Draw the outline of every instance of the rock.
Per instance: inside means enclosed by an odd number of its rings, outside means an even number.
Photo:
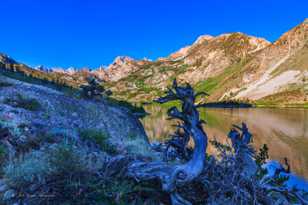
[[[5,180],[0,180],[0,191],[1,193],[6,191],[8,188],[8,187],[4,181]]]
[[[153,141],[151,144],[151,148],[156,151],[162,151],[164,147],[165,148],[162,143],[157,141]]]
[[[13,199],[15,196],[16,198],[16,192],[14,190],[10,189],[6,191],[3,196],[3,200],[5,201]]]
[[[299,190],[301,190],[305,192],[308,192],[308,181],[305,179],[292,173],[288,173],[284,171],[284,167],[279,162],[274,160],[271,160],[262,166],[263,169],[267,170],[266,178],[273,178],[275,175],[275,173],[280,172],[279,176],[283,177],[287,177],[289,179],[284,182],[284,186],[291,190],[291,189],[295,188]]]
[[[28,141],[28,137],[24,135],[21,135],[18,140],[20,143],[26,143]]]

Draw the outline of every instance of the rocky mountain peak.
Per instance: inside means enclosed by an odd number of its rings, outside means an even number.
[[[0,62],[6,64],[14,64],[17,62],[15,61],[7,55],[5,54],[0,53]]]
[[[67,71],[69,74],[73,74],[78,71],[77,70],[77,69],[73,67],[69,67],[68,69],[67,67]]]
[[[277,46],[284,47],[290,50],[291,49],[296,50],[306,44],[308,37],[308,19],[305,19],[303,22],[287,32],[282,35],[274,44]]]
[[[192,45],[186,46],[173,53],[169,55],[169,58],[173,60],[178,60],[182,58],[183,58],[189,54],[189,50],[190,50],[192,46],[197,45],[199,45],[209,41],[213,39],[214,39],[214,37],[210,35],[202,35],[197,38],[197,39]],[[163,60],[165,59],[163,58],[162,58]]]
[[[197,59],[200,59],[201,56],[205,56],[210,54],[211,52],[223,49],[230,51],[231,53],[236,52],[243,53],[252,53],[264,48],[271,44],[271,43],[263,38],[253,37],[255,36],[250,36],[240,32],[236,32],[234,33],[230,33],[222,34],[218,36],[214,37],[209,35],[203,35],[198,38],[191,46],[187,46],[171,54],[169,57],[174,60],[178,60],[185,57],[191,58],[195,58],[196,54],[198,56]],[[187,61],[191,62],[190,60]]]
[[[200,35],[194,43],[195,44],[201,44],[214,38],[213,36],[209,35],[201,35],[201,37]]]
[[[60,73],[66,73],[66,70],[64,68],[60,67],[53,67],[52,70],[53,72]]]
[[[233,32],[235,33],[230,33],[222,34],[216,37],[215,39],[219,39],[223,41],[227,41],[241,44],[246,43],[252,46],[262,47],[263,48],[271,44],[270,42],[263,38],[258,37],[245,34],[246,33],[238,32]],[[239,42],[236,42],[237,41]]]
[[[105,71],[106,67],[105,69],[105,65],[104,67],[103,65],[99,67],[95,70],[100,71]]]
[[[178,59],[186,56],[187,55],[189,50],[191,46],[188,46],[184,47],[177,51],[171,54],[170,54],[169,58],[174,59]]]
[[[265,48],[267,46],[271,44],[272,43],[263,38],[253,37],[250,36],[249,43],[258,47],[261,49],[261,48]]]
[[[138,69],[137,61],[130,57],[126,56],[118,56],[120,57],[116,57],[113,63],[108,66],[106,70],[108,78],[108,80],[115,81],[116,81],[126,76],[130,73]]]
[[[117,57],[116,57],[114,61],[109,67],[118,65],[122,65],[130,63],[134,61],[134,59],[130,57],[126,56],[119,56]]]
[[[36,70],[37,70],[45,72],[52,72],[53,70],[42,65],[39,65],[33,68]]]
[[[109,76],[108,75],[105,67],[104,66],[100,66],[100,67],[92,71],[92,73],[98,77],[100,79],[107,81],[109,80]]]

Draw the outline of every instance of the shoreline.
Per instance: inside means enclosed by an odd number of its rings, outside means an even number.
[[[224,105],[219,102],[213,102],[209,103],[205,103],[205,105],[200,107],[205,108],[210,108],[231,109],[238,109],[257,108],[270,108],[289,109],[308,109],[308,103],[302,104],[270,104],[246,103],[232,104],[232,103],[225,105]],[[152,103],[139,103],[141,104],[136,103],[136,104],[144,107],[153,105],[162,106],[154,102]],[[174,106],[178,106],[178,104],[176,103],[167,103],[167,105],[163,105],[163,107],[167,107],[166,108]]]

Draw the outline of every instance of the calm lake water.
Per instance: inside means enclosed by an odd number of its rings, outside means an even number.
[[[238,109],[214,109],[200,109],[200,117],[208,123],[204,127],[210,139],[215,138],[221,142],[226,142],[226,136],[233,124],[239,124],[242,122],[246,122],[254,137],[253,142],[254,147],[258,149],[264,144],[268,144],[270,158],[277,160],[282,162],[284,157],[288,158],[290,162],[292,171],[308,179],[308,109],[266,109],[260,108]],[[146,111],[151,114],[142,120],[150,140],[155,140],[162,141],[168,138],[169,134],[174,133],[174,127],[171,126],[176,122],[167,120],[166,109],[159,106],[150,105],[145,107]],[[213,147],[208,147],[208,152],[213,153],[214,151]]]

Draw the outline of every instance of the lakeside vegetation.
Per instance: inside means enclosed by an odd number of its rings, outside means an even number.
[[[215,102],[205,103],[203,106],[203,107],[208,108],[249,108],[256,107],[252,104],[247,102],[244,102],[231,100],[229,101],[223,101]]]
[[[256,101],[255,103],[256,107],[265,107],[272,108],[276,107],[281,108],[308,108],[308,100],[307,102],[308,95],[305,90],[301,88],[296,87],[294,88],[290,88],[290,89],[283,92],[279,92],[275,94],[268,96]],[[298,99],[303,99],[299,102]]]
[[[238,101],[234,101],[230,100],[232,101],[222,101],[205,103],[203,107],[208,108],[221,108],[225,109],[230,108],[228,109],[236,108],[240,108],[238,109],[245,108],[302,108],[307,109],[308,107],[308,103],[297,103],[291,104],[293,103],[287,104],[277,104],[269,102],[256,102]],[[174,106],[178,107],[179,105],[178,103],[174,102],[168,102],[168,103],[161,105],[160,105],[156,103],[149,103],[151,104],[145,103],[138,103],[136,104],[140,107],[150,105],[160,106],[164,108],[168,108]]]

